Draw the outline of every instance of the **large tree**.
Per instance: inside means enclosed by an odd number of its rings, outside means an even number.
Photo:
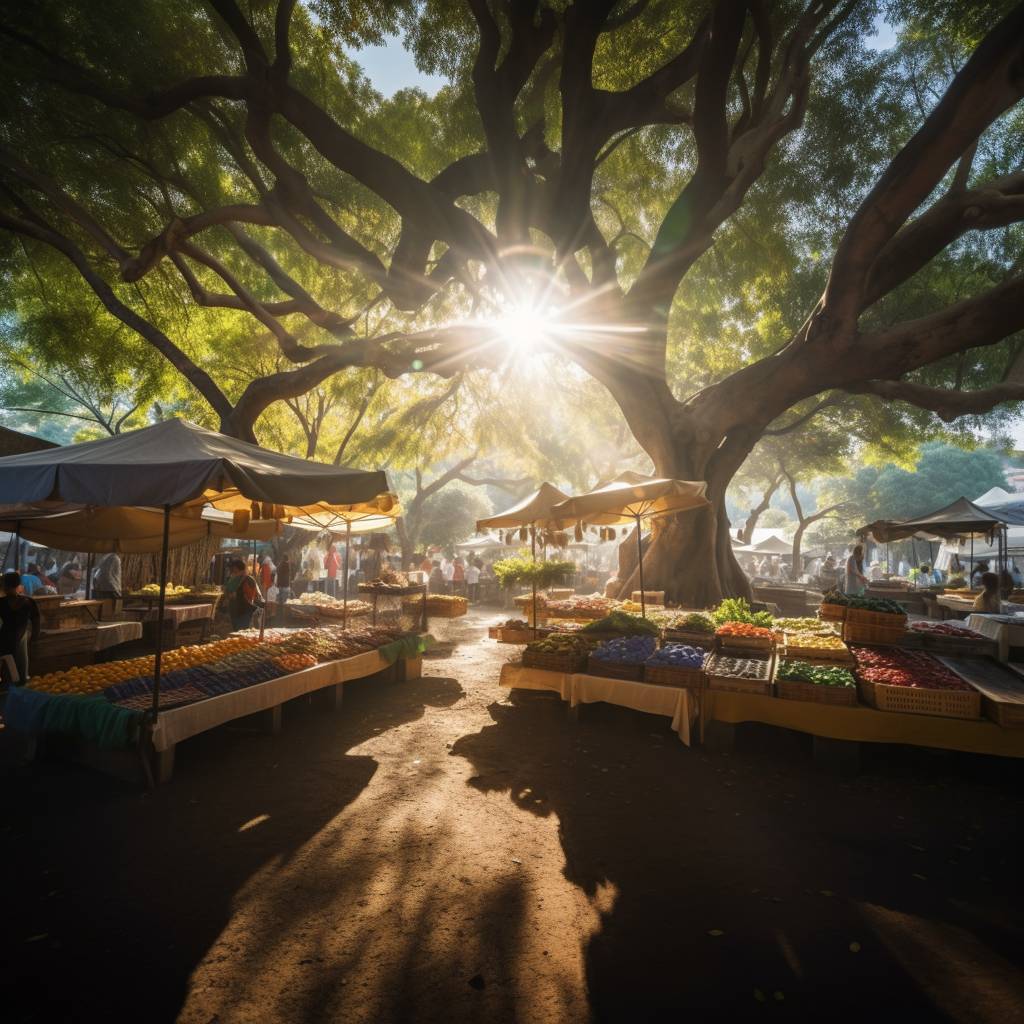
[[[965,19],[929,0],[897,5],[959,68],[954,75],[926,44],[899,65],[863,49],[878,5],[864,0],[575,0],[405,0],[166,3],[144,0],[92,4],[28,0],[4,5],[0,226],[19,242],[3,255],[16,276],[25,250],[59,253],[107,308],[164,356],[208,404],[224,430],[247,438],[270,405],[303,395],[347,367],[374,368],[390,378],[423,371],[446,376],[504,365],[513,340],[572,361],[606,387],[659,474],[706,481],[712,509],[666,525],[649,546],[649,585],[696,604],[747,590],[724,527],[726,487],[764,431],[806,422],[839,392],[904,402],[951,420],[1024,398],[1013,360],[985,352],[1024,327],[1019,221],[1024,219],[1024,173],[1019,164],[1020,104],[1024,86],[1024,5],[976,4]],[[433,99],[409,90],[384,103],[358,75],[343,50],[402,26],[422,65],[448,73],[453,84]],[[246,341],[246,323],[274,337],[282,368],[226,390],[203,363],[208,348]],[[709,345],[701,321],[722,333],[722,348]],[[792,273],[767,273],[781,252]],[[771,314],[750,320],[742,312],[758,303]]]

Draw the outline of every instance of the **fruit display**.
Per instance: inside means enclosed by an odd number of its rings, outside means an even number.
[[[428,615],[443,617],[456,617],[467,614],[469,605],[467,598],[455,595],[430,594],[426,599],[426,608]],[[408,610],[415,613],[421,608],[417,602],[413,601],[406,606]]]
[[[809,617],[782,617],[773,620],[773,628],[779,633],[830,635],[839,635],[839,629],[831,622]]]
[[[717,626],[729,622],[745,623],[763,627],[772,627],[772,616],[767,611],[761,612],[753,612],[745,598],[730,598],[722,601],[711,613],[711,617]]]
[[[644,606],[639,602],[630,599],[617,602],[615,607],[620,610],[629,614],[639,614],[643,612]]]
[[[840,591],[832,590],[824,594],[823,604],[835,605],[883,614],[905,616],[905,609],[896,602],[889,599],[848,595]]]
[[[787,660],[781,663],[777,672],[777,679],[811,683],[817,685],[833,687],[855,687],[855,680],[853,674],[845,668],[813,665],[801,661]]]
[[[768,627],[750,624],[751,623],[730,621],[722,624],[716,629],[715,633],[718,637],[765,642],[770,644],[774,637],[772,630]]]
[[[320,591],[308,591],[297,597],[289,598],[285,604],[294,607],[309,607],[329,613],[343,614],[346,602]],[[370,614],[372,607],[371,603],[354,599],[350,599],[347,604],[347,615],[352,616]]]
[[[159,597],[161,587],[156,582],[143,585],[138,591],[132,593],[130,596]],[[168,582],[165,588],[165,596],[181,596],[189,594],[192,592],[191,588],[181,585],[181,586]]]
[[[500,624],[500,628],[515,630],[527,630],[532,628],[529,622],[523,619],[517,619],[511,618]]]
[[[308,654],[295,653],[291,654],[287,653],[283,653],[273,659],[286,675],[313,667],[317,664],[317,659]]]
[[[958,676],[927,653],[899,648],[887,649],[864,647],[853,647],[852,651],[857,663],[857,672],[864,679],[873,683],[893,686],[925,689],[969,691],[973,689]]]
[[[705,651],[701,648],[679,643],[666,643],[656,650],[647,661],[647,665],[660,666],[670,666],[684,668],[699,669],[703,667],[705,658]]]
[[[648,635],[632,635],[617,638],[603,642],[591,652],[591,658],[604,662],[634,665],[641,665],[649,660],[655,654],[656,642],[655,637]]]
[[[599,618],[607,614],[611,608],[611,604],[607,599],[600,597],[582,597],[578,596],[562,600],[547,600],[546,609],[549,616],[555,617],[578,618]]]
[[[968,628],[956,626],[949,622],[936,623],[920,621],[911,624],[910,629],[921,634],[973,640],[987,640],[982,634]]]
[[[657,624],[650,620],[628,614],[616,609],[604,617],[596,620],[583,627],[582,633],[610,634],[618,634],[624,636],[641,635],[656,637],[660,632]]]
[[[788,652],[799,651],[806,657],[816,657],[845,659],[850,657],[847,646],[841,638],[835,635],[822,635],[811,633],[795,633],[785,632],[784,637],[784,644]]]
[[[718,654],[709,665],[709,672],[716,676],[740,679],[759,680],[766,680],[770,677],[771,663],[770,658],[744,658]]]

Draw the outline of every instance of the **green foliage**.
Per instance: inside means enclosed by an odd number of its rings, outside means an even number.
[[[753,612],[745,598],[727,598],[711,611],[711,617],[716,625],[721,625],[727,622],[739,622],[770,628],[773,623],[772,615],[766,611],[758,612]]]
[[[660,629],[656,622],[639,616],[635,616],[616,609],[607,616],[593,621],[581,628],[580,633],[611,633],[624,636],[637,635],[647,635],[656,636],[660,635]]]
[[[553,584],[562,582],[576,571],[576,562],[560,560],[534,561],[522,555],[496,561],[493,566],[494,574],[502,588],[510,588],[517,585],[526,585],[531,586],[535,583],[540,590]]]
[[[419,537],[421,545],[436,545],[446,549],[473,533],[477,519],[486,516],[493,510],[490,501],[479,490],[463,484],[452,484],[451,486],[431,497],[424,504]]]

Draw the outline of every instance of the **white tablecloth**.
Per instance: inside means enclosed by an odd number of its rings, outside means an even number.
[[[648,713],[670,717],[673,730],[677,733],[684,744],[690,745],[690,723],[696,716],[697,704],[689,690],[647,683],[580,674],[557,673],[529,668],[514,664],[507,664],[502,667],[500,685],[510,688],[548,690],[558,693],[574,707],[584,703],[604,702]]]
[[[979,614],[971,614],[966,621],[967,627],[985,636],[996,640],[999,645],[999,658],[1003,661],[1009,660],[1009,647],[1024,647],[1024,617],[1011,622],[1004,616],[999,616]]]
[[[161,711],[152,733],[153,746],[158,751],[167,750],[178,742],[227,722],[272,708],[286,701],[331,685],[371,675],[388,667],[388,663],[375,650],[349,658],[325,663],[279,678],[178,708]]]
[[[197,604],[175,605],[165,605],[164,616],[165,621],[173,621],[177,627],[188,621],[212,618],[213,614],[213,605],[209,603],[201,603]],[[124,608],[122,614],[136,618],[140,621],[155,621],[158,614],[158,607],[154,604],[152,608]]]
[[[96,639],[95,650],[100,651],[127,642],[140,639],[142,635],[142,626],[140,622],[102,622],[96,625]]]

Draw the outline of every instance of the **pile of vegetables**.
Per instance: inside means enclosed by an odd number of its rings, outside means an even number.
[[[901,605],[891,599],[865,597],[849,595],[837,590],[831,590],[824,594],[823,603],[842,606],[879,613],[901,615],[905,615],[906,611]]]
[[[773,636],[772,630],[766,627],[743,622],[729,621],[720,625],[716,631],[717,636],[772,640]]]
[[[661,666],[668,666],[697,669],[703,667],[705,652],[702,648],[678,643],[667,643],[657,650],[648,660],[648,665]]]
[[[655,637],[659,635],[658,625],[650,620],[628,614],[619,610],[615,610],[603,618],[594,621],[585,626],[581,632],[586,633],[612,633],[624,636],[641,635]]]
[[[711,613],[711,618],[717,626],[728,622],[733,623],[746,623],[763,627],[772,627],[772,616],[767,611],[761,612],[753,612],[745,598],[726,598]]]
[[[635,635],[616,638],[605,642],[601,644],[591,652],[591,656],[597,660],[630,665],[642,664],[648,661],[655,653],[656,639],[652,636]]]
[[[851,672],[843,668],[814,665],[799,661],[783,661],[778,668],[777,679],[807,682],[818,685],[838,687],[855,687],[855,681]]]
[[[874,683],[895,686],[926,689],[970,691],[971,687],[958,676],[926,653],[897,648],[887,650],[865,647],[853,647],[853,651],[861,677]]]
[[[773,619],[773,625],[777,632],[800,633],[805,633],[821,635],[837,634],[837,629],[833,623],[810,617],[783,617]]]
[[[982,640],[987,639],[983,635],[965,627],[959,627],[947,622],[937,623],[919,621],[912,624],[910,628],[916,632],[974,640]]]
[[[543,638],[529,643],[525,649],[531,652],[549,654],[569,654],[581,656],[586,656],[594,646],[593,642],[577,634],[561,633],[553,633]]]

